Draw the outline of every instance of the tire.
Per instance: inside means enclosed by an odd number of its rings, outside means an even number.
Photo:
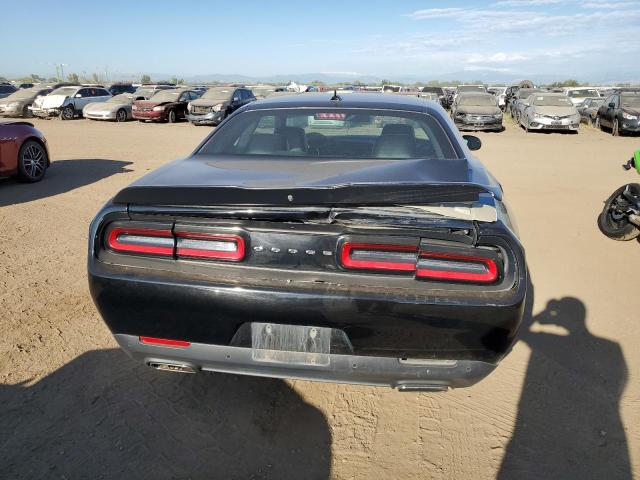
[[[602,131],[603,129],[601,123],[599,115],[598,117],[597,115],[594,121],[594,127],[599,130]]]
[[[120,109],[116,112],[116,116],[115,118],[116,122],[126,122],[127,120],[127,113],[125,109]]]
[[[617,118],[615,118],[613,123],[611,132],[612,136],[616,137],[621,136],[621,133],[619,129],[619,122]]]
[[[606,201],[602,212],[598,217],[598,227],[603,234],[612,239],[620,241],[626,241],[634,239],[640,235],[640,228],[629,222],[625,216],[616,212],[612,207],[619,205],[623,205],[629,201],[622,198],[622,194],[628,187],[632,194],[640,198],[640,184],[629,184],[621,187],[614,192]]]
[[[29,108],[30,104],[29,105],[25,105],[23,109],[22,116],[25,118],[29,118],[33,117],[33,113],[32,112]]]
[[[177,121],[177,114],[175,109],[170,109],[168,113],[167,114],[167,119],[168,123],[176,123]]]
[[[33,140],[28,140],[21,146],[18,156],[18,179],[23,182],[32,183],[40,181],[44,177],[48,165],[48,161],[46,149],[38,142]]]
[[[590,117],[589,123],[592,127],[597,128],[596,121],[597,117],[592,117],[591,119]]]
[[[60,114],[60,118],[63,120],[72,120],[75,116],[75,110],[73,106],[71,105],[66,105],[62,110]]]

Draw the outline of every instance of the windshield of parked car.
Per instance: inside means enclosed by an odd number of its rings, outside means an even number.
[[[486,90],[484,86],[478,85],[466,85],[464,86],[458,86],[457,89],[458,93],[471,92],[486,92]]]
[[[233,93],[234,89],[224,88],[226,89],[211,88],[204,93],[200,98],[202,99],[209,100],[217,102],[223,102],[229,99],[230,95]]]
[[[640,108],[640,95],[621,95],[621,105],[625,107]]]
[[[152,100],[158,102],[173,102],[177,101],[180,96],[184,91],[169,89],[167,90],[161,90],[157,92],[157,93],[153,95]]]
[[[310,159],[452,159],[457,157],[450,140],[438,120],[427,114],[381,110],[295,108],[297,109],[252,110],[232,117],[204,144],[198,154],[233,156],[250,156],[302,157]]]
[[[130,104],[133,102],[133,98],[132,94],[121,94],[117,95],[112,97],[113,98],[108,99],[106,103],[126,104]]]
[[[72,96],[78,91],[78,87],[62,87],[52,91],[50,95]]]
[[[521,99],[525,99],[529,97],[532,94],[539,92],[539,90],[529,89],[520,89],[518,93],[518,98]]]
[[[155,89],[151,88],[139,88],[134,92],[134,96],[137,98],[141,97],[150,98],[156,91]]]
[[[577,90],[569,90],[568,92],[568,96],[573,98],[578,97],[599,97],[599,94],[597,90],[593,89],[581,89]]]
[[[31,89],[25,89],[19,90],[15,92],[7,97],[7,100],[16,100],[34,97],[38,95],[38,92],[42,91],[41,90],[41,88],[33,89],[29,88]]]
[[[539,106],[570,107],[574,105],[569,98],[565,96],[547,95],[534,95],[532,98],[532,105]]]
[[[465,94],[460,97],[458,104],[460,106],[497,106],[496,99],[492,94],[477,95],[469,94]]]

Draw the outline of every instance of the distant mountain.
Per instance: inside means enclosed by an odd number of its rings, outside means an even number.
[[[183,76],[178,74],[156,73],[148,73],[153,81],[167,80],[175,76],[182,77],[186,83],[195,84],[214,82],[251,84],[253,83],[288,84],[291,80],[304,85],[318,80],[327,84],[361,82],[371,84],[380,83],[383,79],[409,84],[417,82],[427,83],[432,80],[469,82],[480,81],[486,84],[501,84],[508,85],[517,83],[524,79],[532,80],[535,84],[546,84],[572,78],[582,83],[603,84],[627,83],[640,84],[640,68],[631,68],[613,73],[598,71],[585,72],[579,76],[569,73],[548,74],[520,73],[497,69],[469,69],[440,74],[431,72],[424,72],[424,74],[384,75],[375,75],[350,72],[333,72],[295,73],[272,75],[255,75],[218,73]],[[113,80],[131,81],[136,82],[140,80],[140,74],[132,74],[120,73]],[[1,72],[6,78],[20,78],[25,74],[8,74]],[[50,73],[43,73],[42,77],[55,77]]]

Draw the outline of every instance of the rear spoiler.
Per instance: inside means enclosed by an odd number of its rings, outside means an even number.
[[[132,185],[120,191],[113,199],[113,203],[122,204],[169,206],[221,206],[225,205],[244,206],[351,206],[422,205],[453,202],[476,202],[481,194],[488,193],[500,199],[500,192],[494,192],[486,186],[474,184],[445,183],[441,184],[366,184],[340,185],[328,187],[277,188],[273,189],[211,186],[168,186]]]

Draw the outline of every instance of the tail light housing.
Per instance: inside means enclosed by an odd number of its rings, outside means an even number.
[[[233,261],[239,261],[243,259],[245,255],[245,243],[243,237],[236,235],[230,235],[192,232],[176,232],[177,237],[176,254],[178,258],[184,257],[191,258],[214,259]]]
[[[156,228],[149,228],[135,224],[131,226],[119,222],[108,227],[104,238],[107,249],[117,253],[132,254],[174,258],[214,260],[237,262],[245,259],[246,243],[243,236],[235,233],[219,233],[207,231],[193,231],[182,229],[177,230],[170,225],[161,225]]]
[[[340,262],[344,269],[403,274],[413,274],[415,279],[420,280],[482,284],[491,284],[497,282],[500,278],[502,266],[499,253],[491,249],[483,249],[471,247],[445,246],[439,245],[432,248],[425,244],[415,245],[409,245],[382,243],[367,243],[346,241],[341,245],[340,254]]]
[[[146,254],[160,256],[172,256],[174,249],[174,239],[171,230],[142,228],[115,227],[110,230],[107,236],[107,246],[114,251],[124,253],[131,253]]]

